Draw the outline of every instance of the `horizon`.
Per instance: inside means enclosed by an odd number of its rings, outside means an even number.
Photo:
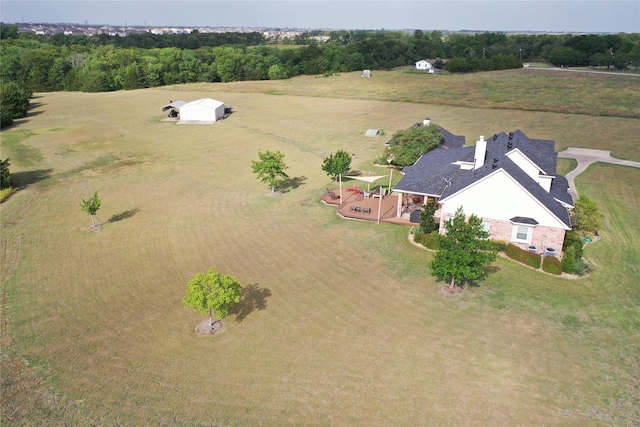
[[[233,1],[199,0],[145,0],[125,1],[103,0],[76,1],[58,0],[9,0],[0,2],[1,22],[17,24],[40,24],[136,27],[305,29],[340,30],[380,30],[399,31],[413,30],[465,32],[608,33],[640,33],[640,2],[621,0],[567,0],[561,1],[499,0],[407,1],[403,0],[373,1],[354,0],[343,2],[328,0],[275,1],[271,0]]]

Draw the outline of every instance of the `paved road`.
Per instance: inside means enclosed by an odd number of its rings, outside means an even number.
[[[575,201],[578,197],[574,182],[574,178],[588,168],[593,162],[602,162],[640,168],[640,162],[637,162],[619,159],[611,157],[610,151],[591,149],[569,147],[564,151],[558,153],[558,158],[571,158],[576,159],[578,163],[577,167],[566,175],[566,177],[569,183],[569,191]]]

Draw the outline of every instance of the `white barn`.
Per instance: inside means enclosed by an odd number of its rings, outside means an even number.
[[[424,70],[428,71],[433,69],[433,64],[426,60],[421,60],[416,62],[415,63],[415,68],[419,70]]]
[[[184,104],[180,108],[180,123],[184,124],[193,123],[211,124],[224,117],[225,111],[224,102],[219,101],[208,98],[204,98]]]

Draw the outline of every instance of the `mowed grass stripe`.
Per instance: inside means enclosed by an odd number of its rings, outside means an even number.
[[[354,164],[361,168],[379,155],[383,138],[364,138],[366,128],[401,129],[429,114],[457,134],[462,129],[496,129],[515,122],[538,130],[530,136],[573,140],[603,125],[588,127],[583,117],[503,111],[494,114],[481,110],[382,102],[209,92],[183,92],[160,89],[109,94],[45,94],[48,110],[23,126],[48,129],[69,115],[56,108],[73,102],[73,95],[95,105],[95,117],[85,120],[78,114],[72,129],[29,142],[39,149],[65,141],[78,160],[58,168],[67,171],[106,155],[143,161],[98,166],[77,172],[44,189],[30,187],[13,199],[27,210],[3,208],[2,222],[20,225],[10,232],[22,238],[20,264],[7,285],[16,352],[27,358],[55,388],[79,403],[84,412],[108,423],[165,423],[174,416],[186,424],[212,422],[246,425],[413,425],[430,419],[436,424],[479,425],[539,425],[562,416],[567,424],[581,424],[590,410],[606,408],[606,400],[624,377],[625,364],[607,365],[598,348],[563,328],[565,299],[598,300],[599,275],[578,284],[536,273],[503,260],[496,261],[500,270],[463,298],[445,298],[425,265],[432,256],[408,244],[404,228],[337,219],[334,208],[320,205],[317,200],[331,183],[320,167],[323,156],[343,147],[355,154]],[[234,314],[225,319],[225,331],[212,339],[194,336],[194,327],[203,317],[180,304],[187,279],[212,265],[270,293],[265,310],[254,310],[239,322]],[[213,126],[179,126],[158,121],[159,107],[171,99],[199,96],[219,97],[238,109],[232,117]],[[261,148],[285,152],[290,176],[300,178],[300,185],[279,197],[267,197],[268,188],[250,172],[250,162]],[[103,220],[131,211],[130,216],[110,223],[98,234],[85,231],[90,219],[77,207],[84,184],[100,191],[104,203],[99,215]],[[622,334],[604,340],[623,356]],[[603,124],[618,123],[628,131],[634,123],[603,117]],[[557,130],[561,123],[572,123],[569,135]],[[585,142],[595,148],[604,142],[596,137]],[[88,146],[84,141],[100,137],[98,145]]]

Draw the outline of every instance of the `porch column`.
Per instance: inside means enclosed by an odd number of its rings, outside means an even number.
[[[397,202],[397,208],[396,217],[401,217],[402,205],[402,200],[404,196],[404,193],[397,193],[399,194]]]

